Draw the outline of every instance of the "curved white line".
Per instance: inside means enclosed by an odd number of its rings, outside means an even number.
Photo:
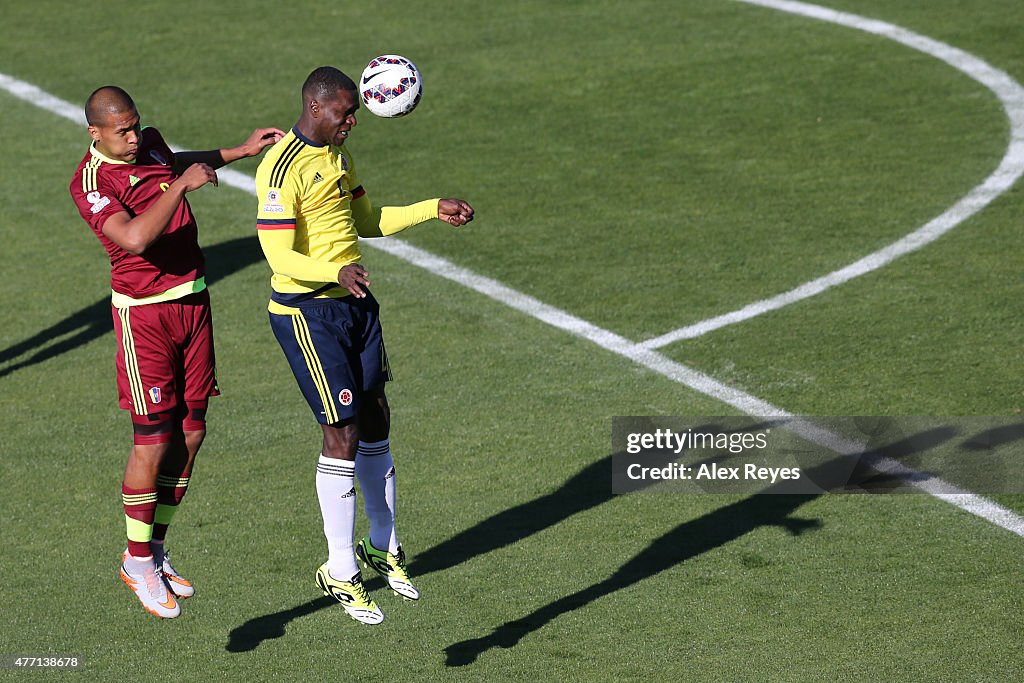
[[[939,216],[897,241],[847,266],[773,297],[755,302],[734,311],[707,319],[642,342],[644,348],[657,349],[678,341],[695,338],[722,327],[738,323],[811,297],[877,269],[934,241],[982,209],[1010,188],[1024,173],[1024,88],[1007,74],[966,52],[891,24],[800,2],[785,0],[737,0],[747,3],[849,27],[884,37],[936,58],[955,68],[992,91],[1002,104],[1010,124],[1010,142],[998,168],[981,183]]]

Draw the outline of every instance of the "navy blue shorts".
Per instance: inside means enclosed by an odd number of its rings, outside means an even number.
[[[350,295],[339,299],[321,298],[285,304],[297,312],[289,315],[269,313],[271,326],[303,394],[320,424],[333,424],[356,417],[366,392],[390,380],[391,376],[379,321],[379,304],[368,291],[362,300]]]

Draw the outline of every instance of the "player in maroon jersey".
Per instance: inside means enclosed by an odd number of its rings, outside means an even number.
[[[105,85],[91,94],[84,109],[93,142],[72,178],[70,192],[81,214],[105,248],[111,264],[112,309],[117,345],[117,384],[121,409],[130,410],[135,438],[125,471],[122,492],[128,539],[120,576],[135,592],[147,611],[168,619],[181,613],[177,599],[192,596],[195,588],[172,568],[163,545],[167,528],[187,488],[194,461],[206,433],[205,419],[208,397],[219,393],[215,375],[212,324],[203,257],[197,239],[197,226],[185,194],[217,180],[215,169],[238,159],[254,156],[284,136],[277,128],[258,128],[238,147],[198,152],[173,152],[155,128],[143,128],[133,100],[123,89]]]

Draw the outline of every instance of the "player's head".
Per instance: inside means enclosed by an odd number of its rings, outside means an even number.
[[[99,88],[92,93],[86,101],[85,112],[89,132],[99,152],[113,159],[121,161],[134,161],[137,155],[141,132],[140,119],[134,102],[127,92],[116,86],[108,85]]]
[[[359,107],[357,88],[352,79],[334,67],[324,66],[316,69],[308,76],[302,88],[303,108],[303,117],[307,119],[316,136],[316,141],[325,144],[340,145],[344,143],[352,127],[357,124],[355,113]]]

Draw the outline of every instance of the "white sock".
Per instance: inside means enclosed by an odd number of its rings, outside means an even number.
[[[389,439],[376,442],[359,441],[355,463],[355,472],[362,490],[364,501],[364,509],[370,523],[370,542],[377,549],[397,553],[399,546],[395,525],[396,493],[394,460],[390,450]]]
[[[131,574],[138,575],[154,567],[154,558],[152,555],[142,558],[138,558],[128,553],[123,564]]]
[[[328,568],[330,574],[333,578],[343,581],[348,581],[358,572],[353,547],[354,523],[356,507],[356,494],[354,486],[354,467],[353,463],[339,459],[325,457],[321,454],[317,463],[316,488],[319,502],[329,551]]]

